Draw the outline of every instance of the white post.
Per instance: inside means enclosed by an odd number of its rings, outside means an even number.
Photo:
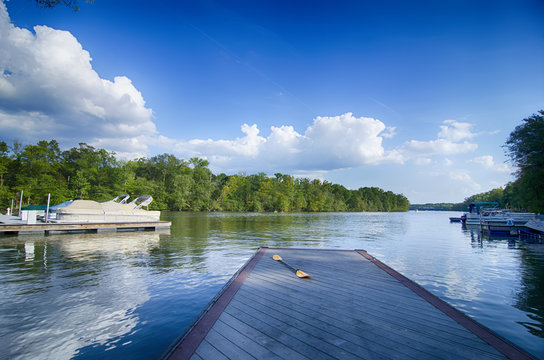
[[[13,213],[13,205],[14,199],[11,199],[11,202],[10,215],[14,214]]]
[[[45,223],[49,222],[48,221],[49,210],[50,200],[50,192],[48,195],[46,210],[45,219]]]
[[[23,194],[23,190],[21,190],[20,200],[19,207],[19,216],[23,215],[22,214],[22,206]]]

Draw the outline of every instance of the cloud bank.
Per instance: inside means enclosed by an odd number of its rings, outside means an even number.
[[[46,26],[35,26],[32,32],[26,29],[15,27],[11,22],[4,3],[0,1],[0,128],[4,138],[26,141],[54,138],[64,143],[70,143],[71,139],[83,137],[88,143],[108,145],[109,149],[144,154],[148,149],[146,143],[138,140],[143,136],[156,135],[156,127],[152,120],[152,110],[146,107],[142,95],[127,77],[121,76],[115,77],[113,81],[102,79],[92,68],[90,55],[71,33],[50,28]]]
[[[453,120],[444,120],[436,139],[428,141],[424,141],[412,140],[407,142],[398,150],[404,159],[417,159],[424,158],[435,155],[450,155],[470,152],[474,152],[477,148],[477,144],[467,141],[476,136],[471,130],[472,124],[464,122],[460,122]]]
[[[271,126],[269,136],[262,136],[256,124],[250,125],[246,124],[242,125],[241,130],[244,136],[231,140],[203,140],[197,139],[186,141],[179,141],[163,138],[162,143],[168,145],[175,153],[208,158],[218,167],[225,168],[286,169],[297,169],[303,171],[309,171],[330,170],[382,163],[388,161],[396,161],[394,154],[385,150],[382,144],[382,139],[392,133],[382,121],[366,117],[356,117],[351,113],[346,113],[342,115],[330,117],[316,117],[313,122],[303,133],[299,133],[291,126],[285,125],[278,127]]]
[[[479,165],[483,167],[484,168],[492,170],[496,172],[503,173],[511,173],[513,170],[508,165],[504,163],[500,164],[497,164],[494,160],[493,156],[489,155],[483,155],[485,156],[480,156],[473,159],[469,160],[469,163],[474,163]]]
[[[0,0],[0,131],[3,139],[32,143],[42,139],[55,139],[65,146],[74,146],[80,141],[115,152],[126,158],[149,155],[150,146],[183,158],[198,157],[209,159],[215,169],[227,172],[250,171],[314,173],[388,163],[430,165],[434,156],[457,154],[476,151],[477,145],[470,141],[477,135],[471,131],[472,124],[448,119],[442,123],[435,140],[411,140],[388,150],[382,143],[396,136],[396,129],[377,119],[357,116],[349,112],[336,116],[316,116],[311,125],[299,132],[292,125],[272,126],[264,136],[256,124],[241,126],[241,136],[234,139],[173,139],[158,133],[153,118],[152,110],[148,108],[141,93],[126,76],[117,76],[112,81],[101,78],[93,68],[90,55],[71,33],[44,26],[35,26],[32,31],[14,26],[11,22],[4,3]]]
[[[365,117],[356,117],[351,112],[336,116],[319,116],[314,119],[312,124],[301,133],[297,132],[292,126],[286,125],[270,128],[269,136],[264,136],[256,124],[243,124],[241,128],[242,136],[232,140],[195,139],[186,141],[161,137],[160,143],[180,157],[202,157],[208,159],[218,170],[277,171],[296,171],[306,173],[312,173],[388,163],[402,164],[409,162],[419,165],[430,165],[433,157],[475,152],[477,144],[468,141],[478,135],[471,131],[472,124],[450,120],[443,121],[436,139],[426,141],[410,140],[395,148],[386,149],[383,144],[383,140],[394,136],[395,128],[386,126],[381,120]]]

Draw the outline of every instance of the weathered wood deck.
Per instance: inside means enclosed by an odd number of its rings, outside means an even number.
[[[363,251],[276,249],[262,248],[234,278],[198,321],[169,350],[165,357],[172,359],[276,359],[505,359],[531,359],[529,355],[520,350]],[[311,279],[298,279],[292,270],[272,259],[272,254],[278,254],[288,263],[310,274]]]
[[[540,233],[544,233],[544,221],[540,219],[535,219],[528,221],[525,225],[525,227]]]

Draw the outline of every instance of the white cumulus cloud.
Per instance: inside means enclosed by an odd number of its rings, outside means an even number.
[[[471,175],[465,170],[461,169],[454,170],[438,170],[426,173],[429,176],[439,178],[441,182],[447,183],[450,188],[455,187],[459,189],[463,189],[463,193],[470,195],[475,193],[481,189],[481,185],[473,179]],[[461,193],[461,191],[457,191],[457,192]]]
[[[506,164],[505,163],[501,164],[497,164],[494,160],[493,156],[489,155],[486,155],[478,157],[469,160],[469,162],[477,164],[485,168],[494,170],[494,171],[502,173],[508,173],[512,172],[512,169]]]
[[[25,142],[33,142],[37,140],[55,138],[61,143],[72,144],[83,141],[98,146],[108,144],[110,149],[142,154],[147,151],[147,146],[141,142],[143,136],[156,135],[156,127],[152,120],[152,110],[146,107],[143,96],[126,76],[115,77],[112,81],[101,78],[92,68],[90,55],[70,32],[58,30],[45,26],[35,26],[32,31],[14,26],[11,22],[4,3],[0,0],[0,130],[4,139],[19,140]]]
[[[476,151],[478,145],[467,140],[477,136],[471,130],[472,124],[463,122],[458,122],[454,120],[445,120],[440,127],[440,131],[437,135],[436,139],[425,141],[411,140],[403,144],[399,150],[404,160],[424,158],[436,155],[451,155]]]
[[[385,151],[382,145],[382,138],[379,134],[384,131],[386,127],[384,123],[376,119],[364,117],[354,117],[352,113],[347,113],[339,116],[329,117],[317,117],[312,124],[306,131],[304,135],[305,143],[304,149],[306,155],[304,161],[319,163],[330,163],[338,167],[347,167],[358,165],[378,163],[383,161]]]
[[[62,145],[72,146],[82,141],[96,147],[114,151],[125,159],[148,155],[150,146],[183,158],[199,157],[208,159],[214,168],[225,172],[246,171],[285,171],[301,174],[323,174],[327,171],[387,163],[402,163],[409,161],[422,165],[437,163],[433,157],[473,152],[478,146],[471,140],[479,134],[472,132],[473,124],[451,120],[443,121],[434,140],[410,140],[395,148],[385,149],[382,140],[394,137],[397,130],[374,118],[357,116],[349,112],[335,116],[317,116],[307,128],[297,130],[291,125],[272,126],[263,134],[257,124],[242,124],[240,137],[232,139],[175,139],[159,134],[154,123],[152,110],[147,106],[142,94],[126,76],[117,76],[112,80],[104,79],[93,69],[91,56],[71,33],[44,26],[35,26],[32,31],[14,26],[11,22],[4,3],[0,0],[0,133],[3,140],[18,140],[24,143],[33,143],[39,140],[56,139]],[[506,172],[506,167],[495,164],[492,157],[479,157],[472,161],[484,167]],[[470,184],[470,177],[465,176],[464,181]]]
[[[422,157],[420,158],[416,158],[414,161],[415,164],[418,165],[428,165],[432,163],[432,160],[430,158],[426,158]]]
[[[448,175],[451,179],[459,183],[464,185],[470,189],[469,194],[472,190],[472,193],[474,193],[481,189],[481,185],[476,182],[472,178],[468,173],[459,171],[452,171],[448,173]]]
[[[442,123],[446,125],[440,126],[441,130],[438,135],[439,138],[454,142],[458,142],[462,140],[473,138],[476,134],[472,133],[471,130],[472,124],[464,122],[459,122],[455,120],[446,120]]]
[[[304,171],[312,171],[329,170],[396,161],[395,153],[386,151],[382,145],[383,137],[390,134],[384,123],[376,119],[365,117],[356,117],[351,112],[336,116],[320,116],[315,118],[313,122],[301,135],[291,126],[271,127],[269,136],[260,136],[260,131],[256,124],[251,125],[243,124],[241,129],[244,136],[231,140],[194,139],[187,141],[168,140],[163,143],[173,148],[176,154],[186,157],[198,156],[208,158],[217,166],[223,169],[267,170],[282,169],[296,169]]]

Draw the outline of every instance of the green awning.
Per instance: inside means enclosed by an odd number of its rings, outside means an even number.
[[[46,210],[46,205],[44,204],[40,205],[29,205],[21,208],[21,210]]]

